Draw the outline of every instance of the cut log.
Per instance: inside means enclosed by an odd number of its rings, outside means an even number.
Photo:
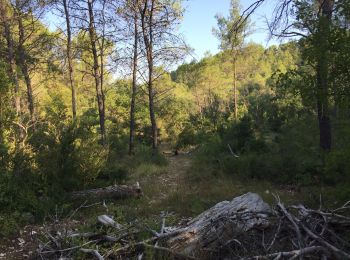
[[[91,199],[95,200],[108,199],[116,199],[133,198],[131,197],[137,198],[141,196],[142,196],[142,190],[139,184],[138,183],[135,185],[128,186],[126,185],[115,185],[102,188],[86,190],[74,192],[72,194],[72,198],[75,199]]]
[[[269,217],[272,213],[270,206],[262,200],[260,196],[254,193],[248,193],[235,198],[231,201],[224,201],[217,204],[215,206],[204,212],[188,223],[184,231],[171,238],[166,241],[167,246],[172,250],[186,255],[195,256],[199,256],[209,251],[215,250],[219,248],[230,240],[243,232],[247,232],[253,229],[264,229],[270,226]]]

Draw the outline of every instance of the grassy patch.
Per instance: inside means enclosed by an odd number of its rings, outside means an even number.
[[[139,165],[138,165],[133,172],[133,178],[137,179],[137,178],[145,176],[155,176],[163,174],[166,170],[166,167],[164,166],[160,166],[155,164],[149,163],[144,163]]]

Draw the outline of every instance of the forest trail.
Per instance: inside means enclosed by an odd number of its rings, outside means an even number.
[[[147,176],[140,180],[141,187],[147,189],[151,188],[150,192],[145,191],[146,196],[150,197],[150,204],[156,203],[160,203],[166,201],[168,197],[172,194],[179,192],[181,188],[185,185],[185,180],[191,166],[192,161],[191,155],[188,153],[179,152],[179,154],[175,155],[173,150],[170,145],[166,144],[162,144],[159,149],[162,154],[163,154],[167,161],[167,165],[161,170],[160,174],[156,174],[151,176]]]
[[[161,177],[161,181],[164,185],[165,187],[169,187],[171,191],[177,190],[179,185],[183,182],[191,166],[191,158],[189,154],[185,154],[180,152],[180,153],[176,155],[174,153],[168,154],[170,153],[166,153],[166,157],[168,162],[167,171],[163,176],[159,176]],[[166,150],[163,152],[167,152]],[[172,152],[171,149],[170,152]]]

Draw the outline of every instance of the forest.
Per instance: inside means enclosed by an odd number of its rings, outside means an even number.
[[[266,0],[248,1],[230,0],[228,15],[217,14],[212,32],[219,42],[219,53],[207,52],[200,60],[193,57],[194,50],[179,29],[186,12],[186,0],[0,0],[0,259],[350,259],[350,0]],[[254,14],[268,3],[273,5],[272,14],[266,14],[266,25],[270,39],[278,39],[278,44],[261,45],[250,38],[255,29]]]

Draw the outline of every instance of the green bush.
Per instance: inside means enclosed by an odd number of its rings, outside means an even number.
[[[326,154],[325,162],[325,166],[323,178],[325,183],[332,185],[346,181],[350,181],[350,149],[345,149],[347,150],[339,150],[333,151],[327,155]],[[349,190],[350,192],[350,187]]]
[[[211,135],[200,148],[196,156],[198,165],[206,165],[206,167],[242,178],[252,178],[286,184],[289,183],[307,185],[321,181],[321,177],[325,169],[322,161],[322,157],[319,151],[317,136],[317,123],[310,124],[310,119],[299,120],[298,124],[285,125],[277,132],[262,132],[256,129],[248,117],[243,117],[242,120],[225,129],[220,135]],[[328,160],[328,171],[336,166],[341,175],[345,170],[350,168],[344,163],[349,161],[345,159],[346,155],[343,151],[342,156],[334,155],[334,158],[340,159],[341,165],[337,162],[332,163],[331,156]],[[232,155],[227,145],[229,144],[233,151],[238,157]]]

